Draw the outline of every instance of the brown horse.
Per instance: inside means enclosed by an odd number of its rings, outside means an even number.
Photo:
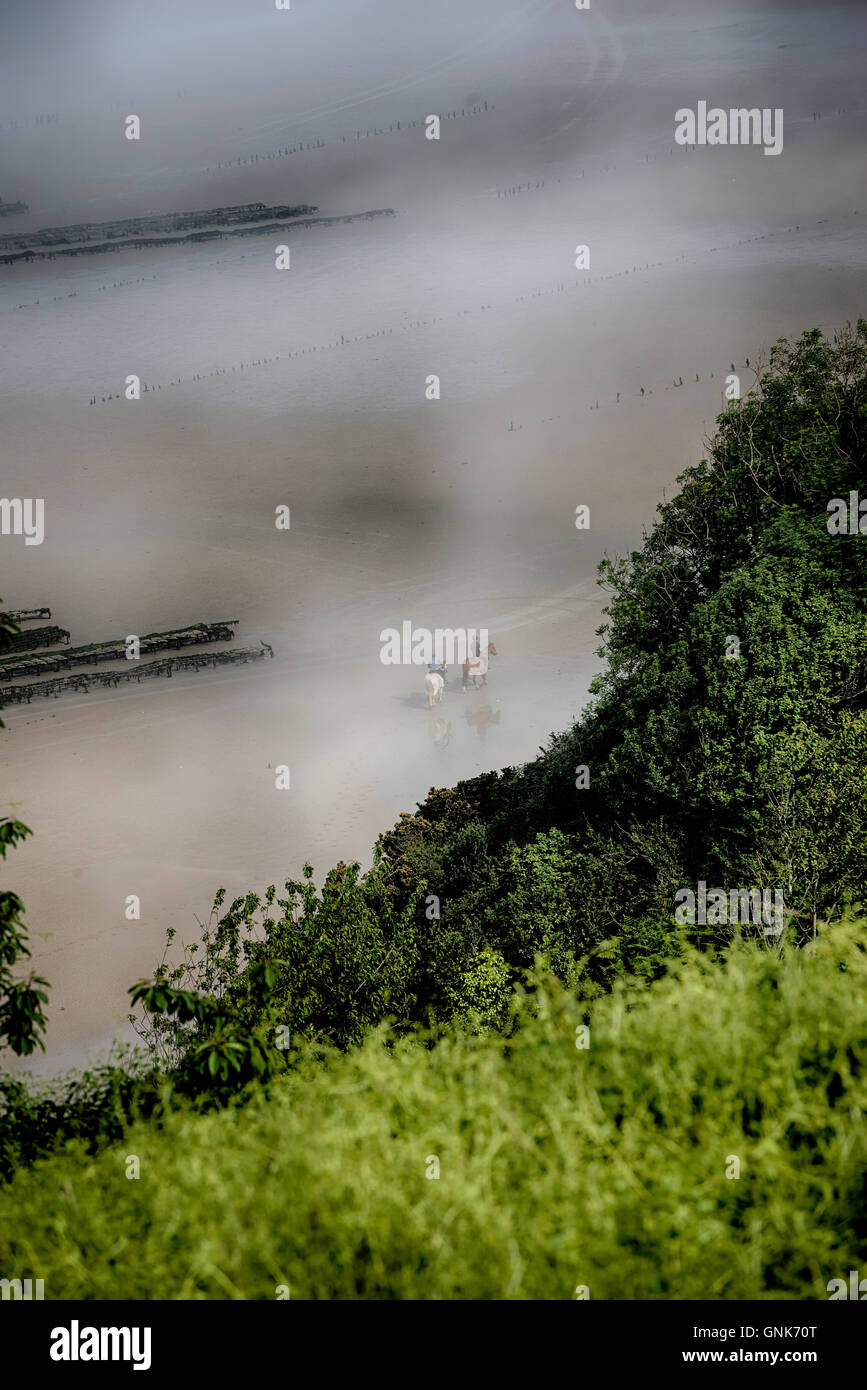
[[[493,642],[489,642],[484,648],[480,648],[478,656],[468,657],[462,666],[462,693],[466,693],[471,679],[475,690],[487,684],[487,674],[490,657],[497,655],[497,650]]]

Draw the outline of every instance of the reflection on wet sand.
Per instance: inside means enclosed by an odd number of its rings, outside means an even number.
[[[501,712],[499,708],[494,710],[489,703],[473,711],[465,710],[466,722],[475,729],[481,742],[485,740],[488,727],[494,725],[499,725]]]
[[[451,737],[451,722],[440,715],[432,715],[428,723],[428,734],[437,749],[445,749],[449,744]]]

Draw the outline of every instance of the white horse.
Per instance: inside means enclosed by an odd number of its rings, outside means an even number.
[[[427,695],[429,707],[433,707],[435,702],[442,703],[445,684],[443,676],[436,672],[428,671],[425,676],[425,687]]]

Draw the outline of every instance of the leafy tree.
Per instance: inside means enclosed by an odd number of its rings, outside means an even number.
[[[285,882],[285,897],[277,899],[276,887],[235,900],[214,926],[212,921],[224,904],[225,890],[217,893],[211,920],[201,942],[187,947],[180,965],[161,964],[153,981],[139,983],[130,991],[133,1003],[144,1006],[144,1021],[132,1017],[145,1041],[175,1074],[182,1091],[221,1100],[254,1079],[266,1080],[287,1067],[292,1036],[342,1050],[360,1041],[369,1026],[390,1015],[399,1028],[417,1015],[420,955],[412,907],[395,912],[378,865],[362,877],[359,864],[340,864],[328,874],[318,895],[308,863],[302,880]],[[167,948],[176,934],[169,929]]]
[[[29,1055],[39,1047],[44,1050],[43,1035],[48,1024],[44,1008],[48,999],[48,981],[32,972],[26,978],[17,979],[14,974],[14,967],[31,956],[27,931],[23,921],[24,909],[22,901],[13,890],[0,891],[0,1048],[7,1046],[17,1055]],[[32,833],[26,825],[14,818],[4,817],[0,822],[0,858],[5,860],[7,852]],[[6,613],[0,613],[0,653],[10,647],[10,634],[19,630]],[[6,727],[0,718],[0,728]]]
[[[380,840],[391,890],[405,903],[423,878],[443,899],[440,934],[460,972],[468,968],[466,954],[490,944],[515,965],[540,946],[564,970],[589,947],[594,960],[653,975],[681,948],[671,920],[674,894],[681,885],[759,886],[783,889],[794,941],[811,935],[818,917],[836,918],[860,897],[867,872],[865,741],[867,737],[867,540],[828,535],[828,502],[867,485],[867,320],[829,343],[817,329],[775,346],[753,392],[721,414],[708,458],[681,475],[677,495],[663,504],[640,550],[602,563],[599,578],[612,594],[601,635],[606,666],[591,688],[594,700],[574,727],[554,737],[534,763],[436,792]],[[702,946],[721,946],[731,933],[702,933]],[[575,770],[590,767],[590,787],[576,791]],[[740,645],[736,657],[726,656],[733,635]]]

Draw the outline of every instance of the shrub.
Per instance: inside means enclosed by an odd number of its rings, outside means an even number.
[[[286,1284],[293,1298],[567,1299],[583,1284],[593,1299],[825,1299],[827,1282],[867,1261],[865,1109],[867,1105],[867,958],[862,924],[822,934],[815,946],[782,959],[745,942],[731,947],[721,965],[695,954],[641,991],[621,988],[588,1003],[578,1001],[549,976],[538,972],[515,997],[515,1027],[509,1039],[450,1030],[431,1048],[423,1036],[396,1038],[381,1027],[353,1051],[311,1063],[302,1046],[298,1068],[242,1108],[167,1114],[162,1130],[138,1124],[115,1146],[89,1160],[82,1143],[19,1174],[0,1195],[4,1271],[43,1277],[49,1299],[271,1299]],[[576,1048],[576,1028],[590,1020],[589,1048]],[[130,1154],[140,1158],[140,1179],[125,1177]]]

